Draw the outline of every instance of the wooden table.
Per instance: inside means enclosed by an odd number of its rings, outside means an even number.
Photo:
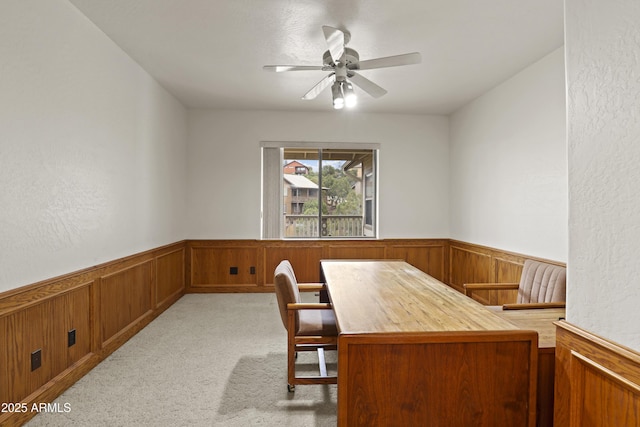
[[[551,350],[555,349],[556,343],[556,326],[552,323],[564,318],[566,312],[565,308],[530,309],[522,310],[504,310],[499,306],[497,307],[487,307],[503,318],[524,329],[532,329],[538,332],[539,336],[538,341],[538,346],[540,350]]]
[[[536,415],[536,383],[538,357],[537,332],[524,330],[428,275],[403,261],[344,261],[330,260],[321,262],[321,270],[336,317],[339,332],[338,345],[338,426],[498,426],[534,426]]]
[[[537,331],[539,336],[538,343],[539,352],[538,357],[537,411],[537,427],[552,427],[554,416],[554,390],[555,368],[556,328],[554,323],[565,316],[565,308],[549,309],[504,310],[500,307],[488,307],[501,317],[511,322],[522,329],[531,329]]]

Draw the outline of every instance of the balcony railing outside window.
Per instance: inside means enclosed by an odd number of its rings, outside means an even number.
[[[311,238],[324,237],[360,237],[364,236],[362,216],[344,215],[337,215],[323,216],[321,221],[322,227],[321,232],[319,229],[319,220],[317,215],[285,215],[285,237]]]

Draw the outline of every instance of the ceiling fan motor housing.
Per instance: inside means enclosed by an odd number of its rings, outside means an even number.
[[[373,97],[378,98],[386,94],[386,90],[356,72],[362,69],[367,70],[378,68],[393,67],[420,63],[421,57],[418,52],[365,60],[361,65],[358,52],[351,48],[344,46],[350,41],[350,32],[329,26],[322,26],[323,32],[329,49],[323,53],[323,66],[293,65],[272,65],[264,66],[264,70],[277,72],[292,71],[321,70],[329,73],[319,82],[310,89],[302,98],[306,100],[315,99],[320,92],[331,86],[332,90],[345,86],[345,90],[352,92],[352,83]],[[334,96],[334,104],[337,97]]]
[[[344,55],[346,68],[351,70],[354,69],[359,69],[359,55],[356,50],[346,47],[344,49]],[[329,66],[333,67],[336,66],[332,58],[329,49],[323,55],[323,63],[325,66]]]

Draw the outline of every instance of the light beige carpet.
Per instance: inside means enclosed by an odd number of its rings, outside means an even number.
[[[295,393],[288,393],[286,385],[286,334],[280,319],[274,294],[192,294],[186,295],[59,397],[56,401],[59,405],[70,404],[70,413],[39,413],[27,426],[292,426],[334,426],[336,422],[336,385],[317,385],[297,386]],[[304,369],[315,369],[315,353],[300,353],[298,364]],[[335,352],[328,352],[327,360],[335,369]]]

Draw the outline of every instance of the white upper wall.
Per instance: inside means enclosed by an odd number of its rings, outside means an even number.
[[[186,172],[186,110],[155,81],[84,16],[66,1],[2,0],[0,6],[0,214],[0,292],[183,239]]]
[[[189,224],[188,239],[260,239],[261,141],[365,142],[382,144],[379,156],[380,238],[440,237],[446,238],[449,234],[448,166],[448,118],[440,116],[356,114],[346,111],[324,113],[200,110],[189,110]]]
[[[450,163],[451,167],[451,238],[520,253],[564,262],[567,258],[567,188],[564,60],[561,47],[451,115]]]
[[[567,320],[583,328],[640,351],[640,264],[637,257],[640,252],[640,85],[640,3],[635,0],[620,0],[613,2],[565,0],[568,113],[569,238]]]

